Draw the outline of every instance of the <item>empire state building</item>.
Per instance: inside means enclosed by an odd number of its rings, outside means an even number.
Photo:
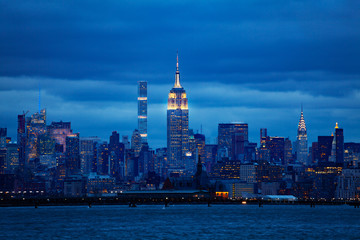
[[[184,89],[180,83],[180,78],[178,56],[177,57],[176,71],[175,78],[175,82],[174,86],[170,91],[168,98],[167,117],[167,154],[169,166],[171,168],[185,168],[185,161],[186,155],[189,151],[189,123],[188,118],[189,114],[188,107],[188,100]]]

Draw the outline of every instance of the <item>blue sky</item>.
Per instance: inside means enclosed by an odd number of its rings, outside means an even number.
[[[295,138],[302,102],[310,141],[315,141],[318,135],[330,135],[337,121],[344,129],[345,141],[360,141],[360,60],[360,2],[327,0],[311,1],[103,1],[0,1],[0,126],[8,128],[8,134],[15,139],[17,115],[24,110],[37,111],[38,85],[42,88],[42,106],[47,108],[48,121],[71,121],[73,129],[82,136],[98,136],[106,140],[114,129],[122,135],[130,135],[137,126],[137,81],[148,80],[149,110],[149,143],[154,148],[166,145],[166,110],[167,94],[173,85],[177,50],[179,51],[181,82],[188,94],[190,113],[190,127],[196,131],[202,129],[209,143],[213,143],[216,139],[218,122],[248,122],[250,140],[258,142],[259,128],[267,127],[269,135]]]

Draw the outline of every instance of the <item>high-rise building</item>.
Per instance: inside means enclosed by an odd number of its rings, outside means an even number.
[[[107,142],[105,140],[104,142],[100,144],[98,148],[97,163],[97,171],[99,175],[109,175],[110,171],[109,164],[110,157],[109,152],[109,146]]]
[[[284,162],[285,164],[289,164],[293,163],[292,147],[292,143],[290,139],[288,138],[287,137],[284,141]]]
[[[110,137],[109,145],[110,165],[110,176],[114,177],[118,179],[124,177],[124,156],[125,148],[123,143],[120,143],[120,134],[115,131],[113,131],[111,136]]]
[[[248,123],[220,123],[218,126],[218,157],[228,157],[232,159],[232,160],[236,160],[237,156],[244,153],[244,143],[248,141]],[[224,152],[228,154],[223,155]]]
[[[307,165],[309,164],[307,160],[308,158],[308,150],[307,131],[305,122],[303,114],[303,110],[301,108],[301,114],[298,126],[297,135],[297,139],[296,154],[297,162],[303,164],[303,165]]]
[[[268,137],[268,139],[266,142],[266,147],[269,151],[270,163],[279,164],[285,165],[285,139],[282,137]]]
[[[197,150],[198,155],[200,156],[200,160],[202,164],[205,164],[206,157],[205,150],[205,135],[197,133],[198,134],[194,134],[195,145]],[[196,153],[195,154],[196,156]],[[198,160],[198,157],[197,158]]]
[[[55,139],[56,143],[60,146],[60,150],[62,149],[61,153],[62,151],[63,153],[66,148],[66,136],[73,134],[71,127],[71,122],[64,122],[62,121],[58,122],[52,122],[48,127],[47,125],[47,130],[52,138]]]
[[[180,78],[178,58],[177,56],[177,61],[174,87],[170,91],[168,98],[167,117],[167,152],[168,156],[167,160],[170,168],[184,168],[185,166],[186,155],[188,154],[189,150],[189,119],[188,100],[184,89],[180,83]]]
[[[38,151],[39,143],[38,139],[39,135],[41,135],[46,133],[46,111],[47,110],[43,109],[41,111],[34,114],[29,118],[27,118],[26,123],[27,142],[26,143],[26,153],[27,163],[30,162],[34,161],[35,159],[39,157]]]
[[[344,162],[344,140],[343,129],[338,127],[338,123],[336,123],[335,131],[336,143],[336,163],[341,164],[345,163]]]
[[[81,169],[80,157],[79,144],[79,133],[78,133],[66,136],[66,157],[65,161],[66,171],[66,175],[68,176],[76,174],[79,174]]]
[[[318,152],[317,150],[318,155],[317,160],[318,158],[318,163],[327,163],[329,160],[329,158],[331,155],[332,144],[334,136],[318,136]]]
[[[267,137],[267,128],[260,128],[260,147],[263,143],[264,145]]]
[[[98,152],[96,152],[96,145],[101,142],[100,138],[96,137],[88,137],[84,138],[80,138],[80,152],[81,172],[84,174],[96,173],[97,169],[97,164],[96,159],[97,161],[97,156],[94,155]]]
[[[19,156],[19,164],[22,168],[25,164],[26,160],[25,150],[26,152],[26,137],[25,118],[25,113],[18,115],[18,123],[17,136],[17,140]]]
[[[141,136],[138,130],[136,128],[133,132],[131,139],[131,149],[134,151],[135,157],[138,157],[140,153],[142,145],[142,141]]]
[[[7,146],[7,162],[6,166],[7,168],[7,172],[12,174],[13,172],[14,174],[15,170],[19,165],[19,160],[18,145],[14,143],[8,143]]]
[[[7,128],[0,128],[0,148],[6,148],[6,144],[7,132]]]
[[[141,141],[143,142],[147,142],[147,82],[145,81],[139,81],[138,84],[138,129],[141,137]]]

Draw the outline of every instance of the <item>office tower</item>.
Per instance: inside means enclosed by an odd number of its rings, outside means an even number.
[[[244,142],[248,140],[248,123],[220,123],[218,126],[218,156],[223,157],[228,157],[232,159],[232,160],[236,160],[236,156],[243,153]],[[237,140],[238,144],[236,146],[235,144]],[[225,153],[225,156],[222,156],[223,154],[220,153]]]
[[[47,133],[43,134],[38,136],[38,149],[37,147],[39,159],[40,164],[48,168],[51,168],[56,166],[55,146],[56,144],[54,139],[50,137],[51,136]]]
[[[96,173],[97,169],[97,161],[96,163],[97,157],[94,155],[97,153],[96,148],[96,144],[100,142],[100,138],[96,137],[88,137],[84,138],[80,138],[80,155],[81,169],[81,173],[85,174]]]
[[[247,137],[248,139],[248,130],[245,128],[239,131],[235,132],[232,137],[232,145],[231,150],[232,148],[232,154],[231,158],[234,160],[237,160],[243,162],[245,161],[246,150],[245,150],[249,143]]]
[[[122,138],[122,143],[124,144],[125,150],[131,149],[131,146],[129,141],[129,137],[127,135],[123,135]]]
[[[55,140],[48,134],[41,134],[43,135],[39,135],[38,140],[38,154],[41,155],[53,155],[55,152]]]
[[[25,164],[26,160],[25,150],[26,152],[26,138],[25,117],[25,113],[18,115],[18,121],[17,136],[17,140],[19,156],[19,164],[22,168]]]
[[[284,162],[285,164],[289,164],[293,163],[292,147],[292,143],[290,139],[288,138],[286,138],[284,144]]]
[[[135,157],[138,157],[141,150],[142,145],[142,141],[141,136],[138,130],[136,128],[133,132],[131,139],[131,149],[134,151]]]
[[[303,114],[303,110],[301,108],[301,114],[298,126],[297,135],[297,139],[296,154],[297,162],[303,164],[303,165],[307,165],[309,164],[307,160],[308,158],[308,152],[307,131],[306,126]]]
[[[267,128],[260,128],[260,146],[264,143],[265,143],[267,136]]]
[[[351,166],[360,167],[360,165],[358,166],[358,164],[360,157],[360,143],[348,142],[350,143],[344,143],[344,162]]]
[[[318,154],[317,160],[318,158],[318,163],[327,163],[329,160],[329,158],[331,155],[332,144],[334,136],[318,136],[318,146],[317,150]]]
[[[109,147],[107,142],[106,141],[102,143],[100,143],[98,148],[97,163],[97,171],[99,175],[109,175],[110,171],[109,166],[109,156],[110,158],[109,151]]]
[[[7,147],[7,164],[6,162],[7,169],[7,173],[13,174],[19,165],[19,160],[18,145],[14,143],[8,143],[6,149]]]
[[[197,150],[198,155],[200,156],[200,160],[202,164],[205,164],[206,157],[205,150],[205,135],[201,134],[194,134],[195,145]],[[197,159],[199,159],[199,157],[194,158]],[[195,165],[194,167],[196,167]]]
[[[143,142],[147,142],[147,82],[145,81],[141,81],[139,82],[138,83],[138,129],[141,137],[141,141]]]
[[[0,174],[5,174],[7,171],[7,155],[6,142],[7,132],[7,128],[0,128]]]
[[[5,148],[0,148],[0,174],[5,174],[7,171],[7,149]]]
[[[343,129],[338,127],[338,123],[336,123],[335,131],[336,145],[336,163],[341,164],[345,163],[344,162],[344,140]]]
[[[285,164],[285,151],[284,153],[285,147],[285,142],[283,137],[269,137],[269,140],[265,142],[267,146],[266,147],[269,151],[270,163],[279,164]]]
[[[174,87],[170,91],[168,98],[167,117],[167,145],[168,163],[171,168],[184,168],[185,166],[186,155],[188,154],[189,150],[189,123],[188,118],[189,114],[188,105],[188,100],[184,89],[180,83],[180,78],[178,58],[177,56],[177,61]]]
[[[168,174],[166,173],[167,159],[167,148],[157,148],[155,152],[154,169],[155,172],[162,177],[164,177]]]
[[[58,147],[60,151],[60,152],[64,152],[64,151],[66,148],[66,136],[72,135],[73,133],[71,127],[71,122],[65,122],[59,121],[61,122],[52,122],[47,128],[47,130],[52,138],[55,139],[56,143],[60,146]]]
[[[6,144],[7,132],[7,128],[0,128],[0,149],[5,148],[6,148]]]
[[[109,145],[110,165],[110,176],[114,177],[118,179],[123,178],[124,176],[124,154],[125,148],[123,143],[120,143],[119,135],[120,134],[115,131],[113,131],[111,136],[110,137]]]
[[[142,146],[138,160],[138,171],[139,175],[146,175],[150,172],[154,172],[155,168],[155,154],[153,150],[149,148],[148,144],[146,143],[145,142]]]
[[[73,134],[66,136],[66,154],[65,152],[66,157],[65,159],[66,175],[68,176],[76,174],[79,174],[81,169],[80,157],[79,144],[79,133],[75,133],[77,134]]]
[[[210,172],[215,164],[216,162],[217,155],[217,151],[218,145],[214,144],[206,144],[205,147],[205,164],[207,172]]]
[[[38,144],[38,136],[46,133],[46,111],[47,110],[43,109],[38,113],[34,113],[31,117],[26,119],[26,131],[27,135],[26,148],[26,161],[27,163],[32,162],[37,158],[39,158],[38,149],[39,145]]]
[[[318,158],[319,154],[318,153],[318,142],[314,142],[312,143],[311,152],[311,164],[316,164],[318,162]]]

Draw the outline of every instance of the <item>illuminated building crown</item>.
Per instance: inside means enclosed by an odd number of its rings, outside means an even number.
[[[307,131],[305,122],[304,118],[303,111],[301,111],[301,114],[298,126],[298,135],[301,134],[306,134]]]

